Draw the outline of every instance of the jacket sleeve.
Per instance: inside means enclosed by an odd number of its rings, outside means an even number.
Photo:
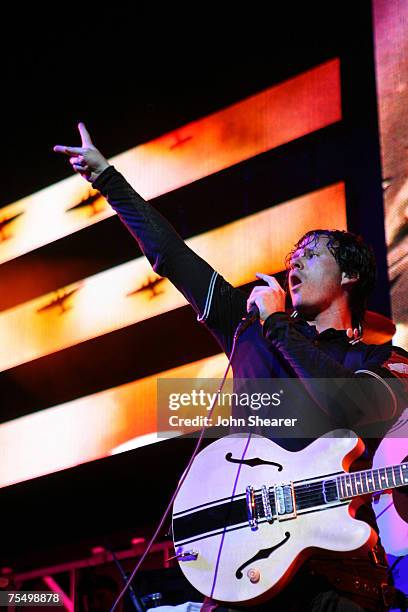
[[[350,368],[335,359],[320,348],[317,342],[305,337],[294,319],[290,318],[285,312],[273,313],[265,322],[263,332],[266,339],[291,368],[295,376],[301,380],[309,393],[325,413],[330,413],[338,426],[352,428],[357,424],[362,425],[379,422],[392,423],[408,405],[408,354],[401,349],[387,345],[365,346],[357,365]]]
[[[97,179],[93,185],[108,201],[126,227],[134,237],[156,273],[169,279],[184,296],[197,313],[197,321],[206,324],[227,352],[234,326],[238,323],[242,309],[245,308],[245,298],[241,291],[234,288],[219,275],[210,265],[189,248],[168,221],[152,206],[136,193],[126,180],[113,166],[109,166]]]

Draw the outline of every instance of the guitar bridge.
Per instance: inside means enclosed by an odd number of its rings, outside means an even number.
[[[269,488],[267,486],[263,485],[261,488],[262,498],[262,503],[263,507],[264,515],[268,522],[272,523],[273,521],[273,514],[270,499],[270,492]]]
[[[246,504],[248,521],[250,528],[254,531],[258,529],[258,522],[256,513],[256,509],[255,494],[254,487],[250,486],[246,486]]]

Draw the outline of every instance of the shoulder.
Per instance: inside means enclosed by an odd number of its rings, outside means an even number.
[[[377,378],[381,377],[384,383],[390,388],[392,395],[399,398],[401,403],[402,407],[406,407],[408,402],[408,353],[400,347],[386,344],[384,345],[363,345],[366,352],[364,360],[364,372]]]
[[[368,345],[361,343],[364,354],[365,361],[376,362],[379,366],[388,370],[391,375],[408,377],[408,352],[403,349],[403,348],[389,344],[377,345]]]

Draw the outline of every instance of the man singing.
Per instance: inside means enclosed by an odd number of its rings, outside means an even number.
[[[375,263],[371,249],[360,238],[350,233],[337,230],[315,230],[301,237],[288,257],[288,285],[294,311],[290,314],[285,311],[286,293],[274,277],[259,272],[256,276],[267,284],[255,287],[249,297],[242,291],[233,287],[186,245],[166,220],[151,206],[142,199],[95,147],[84,125],[80,123],[79,127],[82,143],[80,147],[56,146],[55,151],[68,155],[73,168],[107,199],[136,240],[156,272],[168,278],[182,293],[197,313],[197,319],[209,328],[227,355],[231,354],[236,329],[243,316],[256,304],[260,317],[238,337],[232,361],[234,379],[251,379],[349,379],[358,384],[370,380],[370,399],[362,394],[351,408],[343,409],[339,402],[322,408],[316,399],[314,410],[321,410],[332,429],[376,421],[382,423],[384,433],[408,403],[408,355],[401,349],[387,345],[369,346],[360,341],[367,299],[374,283]],[[323,551],[304,564],[289,586],[259,609],[305,611],[337,611],[386,610],[386,586],[388,579],[384,552],[379,544],[375,551],[369,550],[344,558]],[[375,586],[368,592],[362,593],[355,585],[365,582]],[[375,528],[375,519],[366,506],[364,518]],[[376,445],[370,440],[370,452]]]

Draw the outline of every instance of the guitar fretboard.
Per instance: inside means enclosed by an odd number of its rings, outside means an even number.
[[[337,487],[340,499],[344,499],[354,497],[359,495],[377,492],[408,485],[408,463],[403,463],[398,465],[381,468],[362,471],[348,474],[346,473],[336,478]]]

